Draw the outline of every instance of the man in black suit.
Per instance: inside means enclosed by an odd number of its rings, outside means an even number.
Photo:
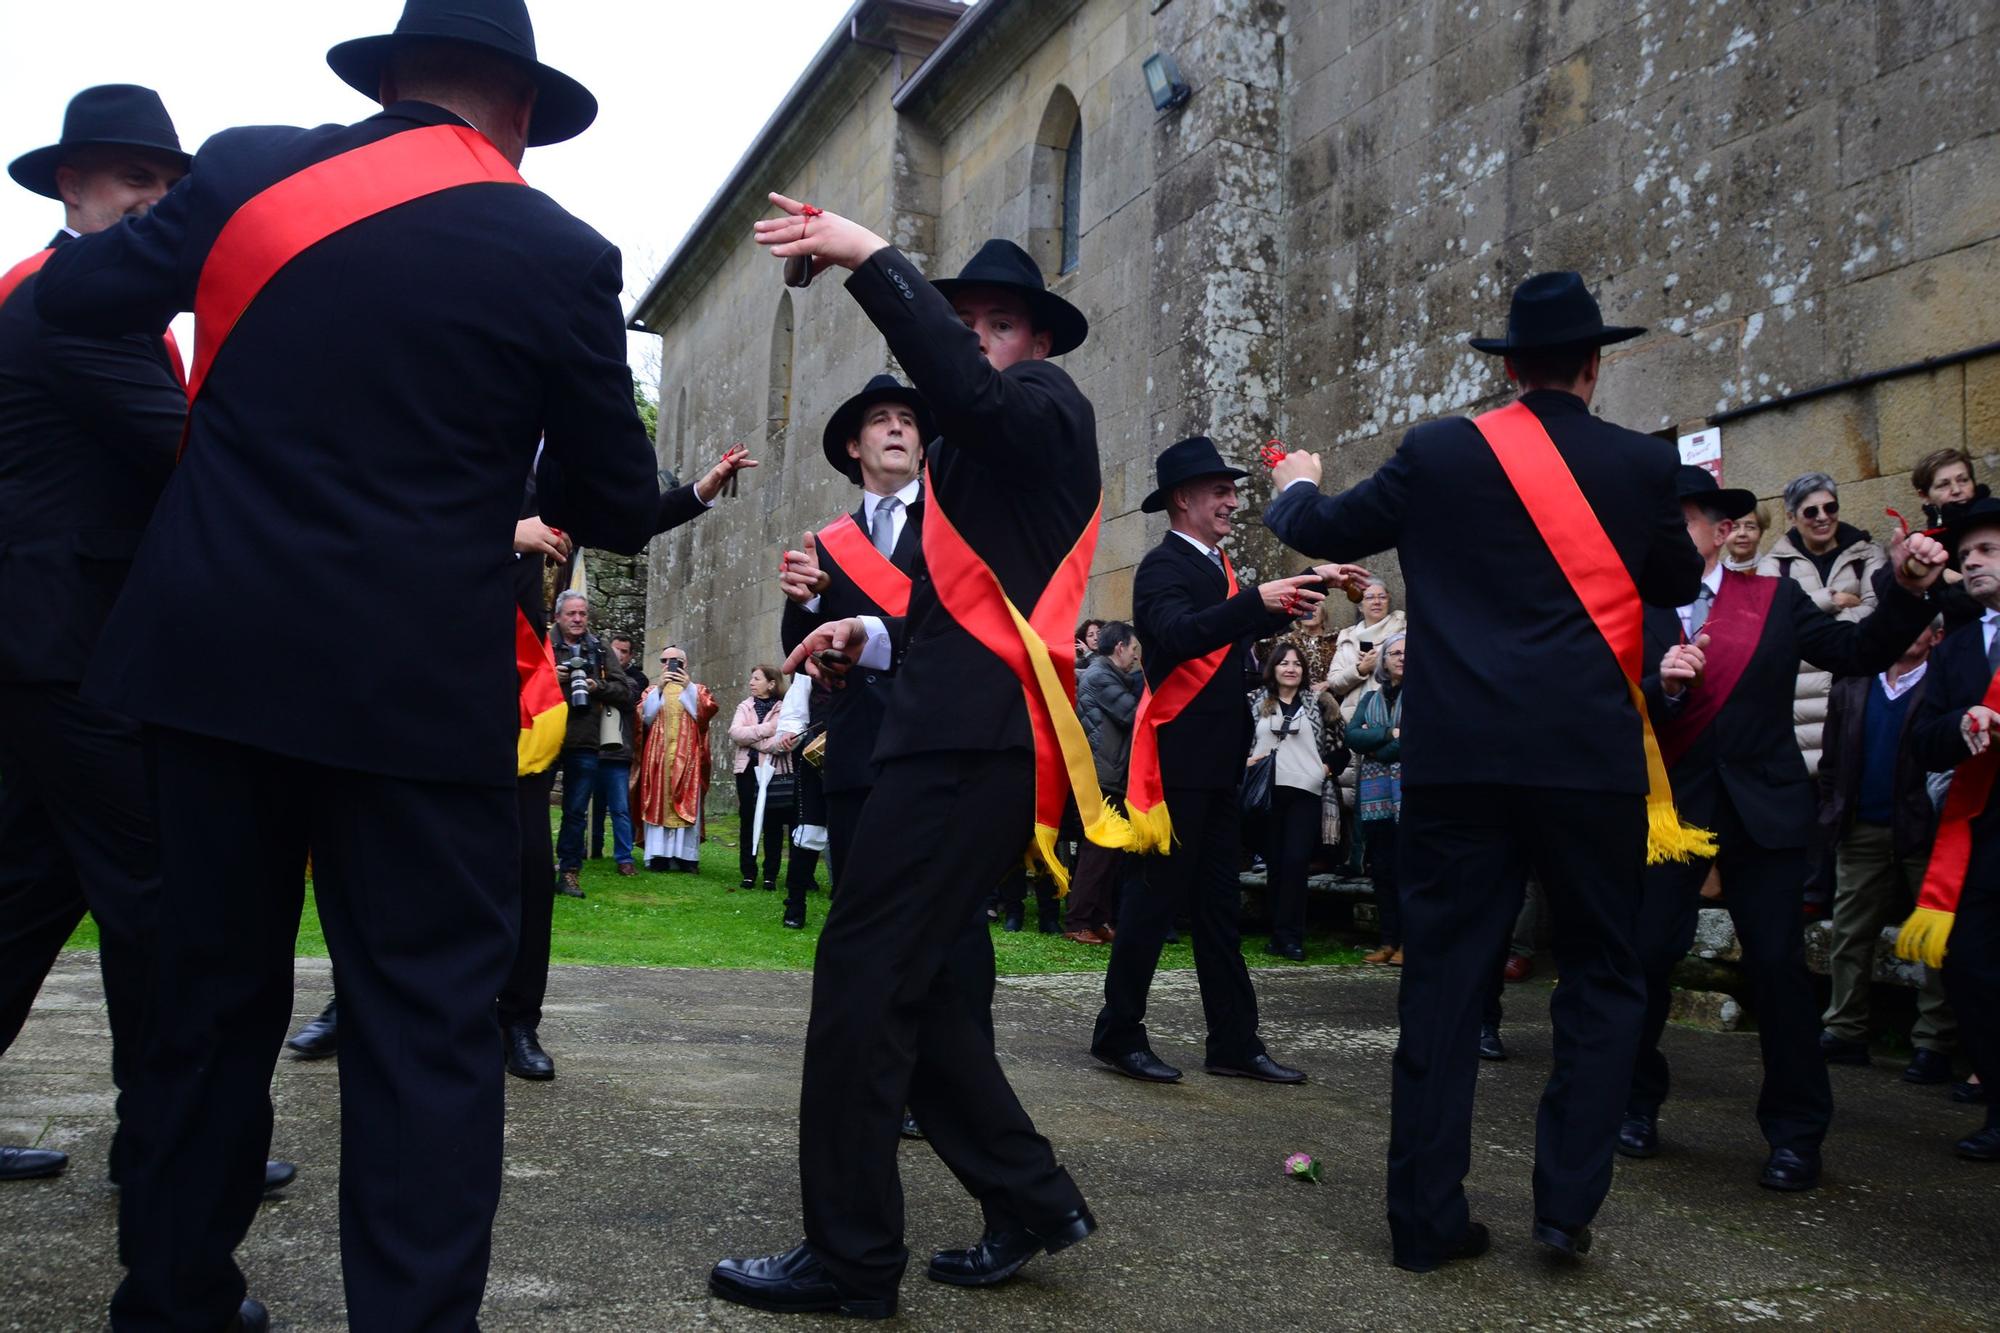
[[[1916,760],[1927,770],[1954,772],[1917,913],[1903,926],[1897,952],[1943,970],[1947,996],[1959,1021],[1959,1041],[1988,1096],[1985,1124],[1954,1145],[1961,1159],[2000,1162],[2000,1099],[1990,1091],[2000,1087],[2000,802],[1992,793],[1996,756],[1991,744],[2000,722],[2000,688],[1994,684],[2000,665],[2000,499],[1978,498],[1956,511],[1947,508],[1945,542],[1958,559],[1963,588],[1982,610],[1979,618],[1949,634],[1932,655],[1929,682],[1909,740]],[[1926,944],[1917,942],[1919,915],[1928,915]],[[1961,867],[1947,849],[1955,846],[1964,859]],[[1939,925],[1949,932],[1942,940],[1935,937]]]
[[[1689,536],[1706,562],[1700,591],[1678,611],[1651,606],[1644,611],[1645,660],[1657,664],[1644,686],[1679,812],[1718,839],[1715,858],[1648,866],[1636,940],[1646,985],[1645,1023],[1617,1149],[1626,1156],[1646,1158],[1657,1152],[1657,1116],[1670,1088],[1668,1064],[1659,1044],[1671,1003],[1671,971],[1692,945],[1703,881],[1714,863],[1743,954],[1742,972],[1758,1025],[1765,1075],[1756,1114],[1771,1149],[1759,1184],[1780,1191],[1809,1191],[1820,1181],[1821,1147],[1832,1113],[1831,1088],[1818,1044],[1818,1015],[1801,930],[1808,845],[1815,831],[1816,797],[1792,730],[1792,697],[1800,659],[1839,675],[1870,675],[1893,664],[1934,614],[1925,592],[1942,569],[1946,552],[1927,536],[1899,539],[1878,582],[1879,608],[1865,620],[1847,623],[1816,607],[1793,580],[1725,572],[1718,557],[1736,521],[1756,507],[1752,492],[1720,489],[1708,470],[1683,464],[1676,481]]]
[[[136,1087],[145,1139],[121,1204],[121,1252],[129,1273],[112,1305],[115,1327],[226,1325],[245,1297],[233,1257],[257,1203],[255,1163],[271,1133],[268,1083],[292,999],[292,960],[308,849],[341,999],[343,1261],[349,1322],[375,1330],[473,1326],[482,1297],[500,1179],[503,1078],[494,1005],[515,955],[519,915],[518,712],[509,539],[543,433],[537,480],[541,517],[583,544],[630,551],[702,504],[684,491],[656,497],[652,448],[631,400],[616,248],[512,173],[527,146],[572,138],[596,112],[588,91],[534,59],[532,28],[520,0],[413,0],[393,34],[334,47],[328,63],[386,110],[353,126],[236,128],[208,140],[191,175],[144,217],[62,248],[44,271],[36,304],[51,323],[98,333],[156,332],[214,283],[249,299],[232,324],[196,328],[199,383],[183,461],[161,500],[85,686],[90,695],[145,722],[163,840],[159,1000]],[[398,567],[397,597],[425,638],[465,647],[457,689],[410,689],[412,656],[377,631],[386,560]],[[187,649],[186,627],[226,598],[238,642],[281,649],[292,669],[273,675]],[[269,215],[243,205],[281,182],[296,218],[320,224],[260,288],[250,242],[276,240]],[[389,206],[357,219],[345,214],[361,186]]]
[[[1278,464],[1266,523],[1287,544],[1315,555],[1354,560],[1396,546],[1414,608],[1410,652],[1422,663],[1405,691],[1399,869],[1407,928],[1389,1160],[1389,1215],[1395,1263],[1418,1272],[1485,1251],[1487,1230],[1469,1219],[1465,1193],[1481,1007],[1533,866],[1549,895],[1560,984],[1553,1000],[1556,1059],[1538,1119],[1535,1238],[1565,1254],[1582,1253],[1612,1174],[1612,1150],[1643,1012],[1642,979],[1632,941],[1648,835],[1643,727],[1624,670],[1551,548],[1552,539],[1534,520],[1480,426],[1460,416],[1414,427],[1374,476],[1333,497],[1317,493],[1318,458],[1294,452]],[[1623,567],[1630,580],[1617,596],[1672,608],[1693,599],[1702,571],[1675,498],[1673,447],[1591,416],[1601,346],[1643,331],[1606,326],[1577,274],[1538,274],[1513,294],[1507,339],[1473,339],[1475,349],[1503,354],[1523,407],[1546,436],[1609,545],[1603,568]]]
[[[1257,1035],[1257,1000],[1240,950],[1238,874],[1241,787],[1252,741],[1252,721],[1239,683],[1250,643],[1283,630],[1321,601],[1320,573],[1277,580],[1238,590],[1220,545],[1232,533],[1238,480],[1248,474],[1225,463],[1212,441],[1199,435],[1169,446],[1156,461],[1156,489],[1141,502],[1144,513],[1167,513],[1171,530],[1138,566],[1133,585],[1134,625],[1147,650],[1144,666],[1154,698],[1176,670],[1205,671],[1199,690],[1157,733],[1157,775],[1152,775],[1173,821],[1170,849],[1146,863],[1145,891],[1123,896],[1091,1053],[1125,1076],[1151,1082],[1176,1082],[1182,1074],[1152,1051],[1142,1019],[1163,942],[1179,910],[1192,915],[1197,973],[1207,1030],[1206,1072],[1278,1083],[1302,1083],[1307,1075],[1273,1061]],[[1135,743],[1139,764],[1151,747]]]
[[[929,1276],[959,1286],[1004,1282],[1034,1255],[1076,1244],[1096,1228],[1088,1207],[1008,1084],[971,1007],[960,1001],[949,955],[986,892],[1026,850],[1036,821],[1036,755],[1022,679],[943,602],[969,592],[936,573],[939,562],[981,556],[1015,607],[1034,608],[1094,522],[1101,492],[1093,409],[1066,373],[1048,359],[1082,343],[1088,323],[1074,307],[1046,292],[1032,260],[1011,242],[989,241],[954,281],[929,282],[900,251],[855,222],[773,195],[785,217],[757,223],[757,239],[780,255],[854,270],[847,284],[937,418],[941,437],[930,446],[923,549],[906,619],[857,618],[823,625],[798,645],[785,665],[831,676],[847,657],[862,671],[899,668],[875,755],[882,772],[865,805],[817,951],[801,1101],[801,1177],[807,1241],[783,1255],[718,1263],[709,1290],[724,1299],[776,1311],[838,1310],[877,1318],[893,1314],[906,1255],[896,1153],[898,1114],[907,1104],[938,1153],[984,1210],[987,1231],[975,1247],[933,1255]]]
[[[780,583],[787,599],[781,623],[782,644],[788,654],[820,625],[862,615],[885,617],[906,614],[911,579],[921,562],[923,500],[921,479],[926,445],[936,429],[922,396],[885,374],[875,376],[829,418],[821,440],[828,463],[863,490],[857,511],[802,537],[801,548],[784,553]],[[829,693],[823,720],[826,730],[825,758],[821,768],[833,889],[837,893],[866,795],[880,773],[874,756],[892,682],[887,672],[852,672],[840,690]],[[783,924],[804,926],[804,900],[787,899]]]

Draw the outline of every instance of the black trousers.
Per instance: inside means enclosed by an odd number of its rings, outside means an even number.
[[[141,1032],[159,889],[158,854],[139,731],[131,722],[82,702],[73,684],[0,685],[0,1054],[18,1034],[53,961],[88,909],[99,926],[101,969],[113,1042],[112,1068],[122,1119]],[[122,1130],[114,1141],[110,1174],[121,1179],[126,1138]]]
[[[1537,1215],[1566,1227],[1591,1221],[1610,1186],[1614,1139],[1622,1114],[1644,1008],[1643,980],[1632,939],[1640,902],[1646,820],[1642,796],[1600,792],[1494,785],[1405,786],[1398,837],[1406,955],[1400,990],[1401,1035],[1394,1061],[1387,1214],[1398,1259],[1435,1259],[1463,1234],[1469,1219],[1463,1181],[1468,1171],[1479,1023],[1499,958],[1521,906],[1526,870],[1535,867],[1548,892],[1559,981],[1552,1002],[1555,1059],[1538,1115],[1534,1188]]]
[[[1818,1152],[1832,1117],[1832,1094],[1826,1065],[1818,1046],[1820,1013],[1804,954],[1802,915],[1808,856],[1802,848],[1771,850],[1755,844],[1730,802],[1721,801],[1714,821],[1725,900],[1742,950],[1741,974],[1757,1023],[1765,1073],[1756,1114],[1769,1146],[1809,1154]],[[1644,873],[1644,899],[1636,941],[1647,985],[1645,1018],[1628,1109],[1656,1116],[1670,1091],[1670,1067],[1659,1046],[1671,1003],[1671,971],[1692,945],[1700,904],[1699,891],[1710,865],[1705,862],[1648,867]]]
[[[1238,864],[1241,815],[1236,790],[1201,790],[1167,787],[1165,794],[1177,841],[1171,854],[1147,858],[1145,888],[1123,896],[1105,984],[1105,1003],[1096,1021],[1091,1051],[1108,1059],[1149,1048],[1144,1018],[1149,989],[1165,939],[1179,910],[1193,917],[1195,963],[1207,1029],[1206,1059],[1211,1063],[1239,1065],[1266,1051],[1259,1037],[1256,997],[1241,951]]]
[[[1943,971],[1948,998],[1959,1021],[1959,1041],[1982,1085],[1989,1089],[2000,1088],[2000,883],[1975,880],[1968,875],[1948,939],[1948,953]],[[1989,1092],[1986,1126],[2000,1128],[2000,1098]],[[1972,863],[1976,868],[1980,859],[1976,853]]]
[[[825,792],[826,826],[828,831],[829,897],[837,894],[845,864],[850,856],[861,813],[870,788]]]
[[[425,783],[313,765],[229,742],[160,729],[148,734],[151,785],[161,830],[162,886],[152,1008],[132,1097],[133,1164],[120,1199],[120,1254],[128,1272],[111,1305],[115,1330],[212,1330],[228,1324],[246,1290],[232,1255],[257,1211],[273,1116],[268,1088],[293,999],[293,962],[308,847],[340,1001],[341,1253],[349,1324],[376,1331],[473,1328],[484,1290],[500,1182],[503,1104],[501,1044],[493,1004],[516,953],[518,919],[517,798],[508,788]]]
[[[556,772],[552,769],[517,779],[518,816],[521,829],[519,867],[520,917],[519,939],[513,963],[498,996],[497,1015],[502,1027],[521,1025],[536,1029],[541,1021],[549,971],[555,880],[549,799]]]
[[[1386,947],[1399,947],[1405,942],[1401,893],[1397,875],[1398,820],[1384,819],[1363,824],[1366,865],[1373,881],[1381,944]]]
[[[968,940],[967,926],[999,875],[1026,850],[1032,817],[1033,761],[1025,751],[923,754],[888,761],[863,811],[852,853],[818,944],[800,1109],[801,1177],[807,1243],[845,1288],[870,1298],[893,1297],[908,1257],[903,1241],[903,1202],[896,1160],[900,1116],[906,1106],[920,1122],[932,1147],[993,1222],[1048,1222],[1082,1205],[1081,1196],[1009,1086],[951,961]]]
[[[757,878],[757,854],[753,847],[758,789],[754,765],[735,777],[739,806],[740,843],[739,848],[740,873],[743,879],[754,883]],[[791,812],[767,801],[762,840],[763,882],[773,887],[778,883],[780,863],[783,854]]]
[[[1311,857],[1320,843],[1322,800],[1320,793],[1274,783],[1271,809],[1266,822],[1265,853],[1268,867],[1269,905],[1272,917],[1272,943],[1281,947],[1304,945],[1306,884]]]

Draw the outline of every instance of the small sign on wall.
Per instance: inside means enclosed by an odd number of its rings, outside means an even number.
[[[1721,432],[1719,427],[1710,427],[1677,437],[1678,451],[1682,463],[1699,466],[1709,471],[1720,485],[1722,481],[1722,455]]]

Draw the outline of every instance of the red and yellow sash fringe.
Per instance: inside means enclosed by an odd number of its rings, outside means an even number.
[[[1990,748],[1958,765],[1952,778],[1915,908],[1900,929],[1895,948],[1899,957],[1935,968],[1942,966],[1970,861],[1973,822],[1984,812],[2000,769],[2000,749]],[[1994,674],[1981,701],[1986,708],[2000,709],[2000,673]]]
[[[1170,672],[1157,692],[1146,687],[1135,713],[1128,773],[1126,806],[1132,831],[1131,851],[1163,855],[1170,853],[1174,834],[1165,797],[1158,753],[1158,729],[1169,723],[1210,683],[1229,655],[1231,645],[1224,645],[1202,656],[1181,663]],[[1221,555],[1230,598],[1238,595],[1239,585],[1226,552]]]

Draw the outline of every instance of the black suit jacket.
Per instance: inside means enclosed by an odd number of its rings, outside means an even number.
[[[1241,682],[1251,643],[1290,624],[1290,618],[1266,610],[1254,584],[1229,597],[1224,571],[1188,541],[1169,531],[1163,542],[1144,557],[1135,573],[1133,587],[1134,625],[1144,649],[1144,666],[1149,687],[1156,692],[1175,667],[1226,645],[1229,651],[1220,668],[1174,720],[1159,729],[1159,753],[1163,787],[1231,790],[1241,783],[1254,729]]]
[[[823,790],[833,794],[865,789],[873,784],[880,770],[874,757],[893,682],[892,674],[857,668],[848,673],[842,689],[813,697],[826,700],[821,720],[827,728],[825,760],[820,772]],[[864,615],[888,618],[889,612],[871,599],[823,545],[818,556],[830,583],[813,612],[787,600],[781,620],[781,636],[787,655],[818,626],[829,621]],[[910,508],[890,559],[893,566],[914,577],[922,572],[922,522],[925,503],[920,495]],[[868,530],[863,507],[858,506],[852,517],[864,533]]]
[[[1093,409],[1066,371],[1049,361],[1024,361],[997,372],[980,352],[978,339],[906,257],[892,245],[873,255],[846,283],[932,410],[941,436],[928,451],[932,489],[925,502],[943,511],[993,570],[1016,607],[1028,614],[1096,511],[1101,491]],[[916,575],[908,618],[891,625],[899,678],[888,705],[876,759],[926,752],[1031,749],[1032,741],[1021,685],[1012,672],[943,610],[927,572]]]
[[[417,779],[512,785],[517,718],[512,651],[511,533],[539,436],[547,435],[537,474],[540,515],[584,545],[634,552],[685,508],[686,495],[656,495],[652,447],[634,409],[619,296],[623,273],[617,249],[535,189],[478,183],[430,195],[361,221],[314,246],[278,272],[236,325],[193,412],[188,450],[161,501],[85,687],[103,702],[152,723],[223,738],[314,762]],[[317,161],[390,135],[457,119],[430,105],[406,101],[354,126],[242,128],[211,137],[187,176],[148,215],[62,248],[42,272],[36,304],[51,323],[95,333],[158,332],[174,312],[191,308],[201,269],[219,229],[253,194]],[[384,650],[386,622],[419,643],[451,643],[467,665],[462,686],[446,693],[410,688],[408,655]],[[275,653],[285,671],[232,670],[211,651],[188,651],[193,630],[208,648],[235,643],[260,660]]]
[[[1273,498],[1265,522],[1286,544],[1317,557],[1352,562],[1393,546],[1399,553],[1411,615],[1403,745],[1404,784],[1489,783],[1630,793],[1646,791],[1640,722],[1619,667],[1483,438],[1468,419],[1459,417],[1416,426],[1373,477],[1334,496],[1300,484]],[[1678,457],[1672,445],[1592,417],[1580,398],[1556,391],[1532,391],[1521,399],[1540,419],[1648,604],[1673,608],[1695,600],[1704,564],[1689,538],[1673,484]]]
[[[40,275],[28,277],[0,308],[0,527],[0,639],[0,682],[80,682],[170,472],[187,405],[160,337],[139,334],[101,337],[65,333],[50,326],[34,309]],[[72,240],[65,231],[52,243],[60,248]]]
[[[1993,673],[1987,662],[1982,621],[1974,620],[1949,634],[1931,654],[1925,693],[1909,732],[1909,743],[1915,756],[1928,772],[1953,770],[1969,757],[1959,726],[1966,710],[1982,702]],[[1973,819],[1971,855],[1966,880],[1968,891],[1974,883],[1990,887],[2000,883],[2000,796],[1990,796],[1984,811]]]
[[[1885,570],[1877,575],[1878,610],[1859,622],[1843,621],[1817,608],[1794,580],[1777,578],[1772,605],[1753,655],[1722,708],[1669,773],[1678,813],[1691,825],[1718,828],[1717,811],[1727,801],[1757,845],[1772,849],[1805,848],[1813,841],[1818,797],[1798,746],[1791,716],[1799,661],[1842,675],[1871,676],[1893,664],[1919,635],[1935,612],[1928,599],[1905,593]],[[1678,611],[1650,607],[1645,611],[1646,697],[1657,728],[1669,726],[1672,710],[1662,690],[1657,667],[1666,650],[1684,639]]]

